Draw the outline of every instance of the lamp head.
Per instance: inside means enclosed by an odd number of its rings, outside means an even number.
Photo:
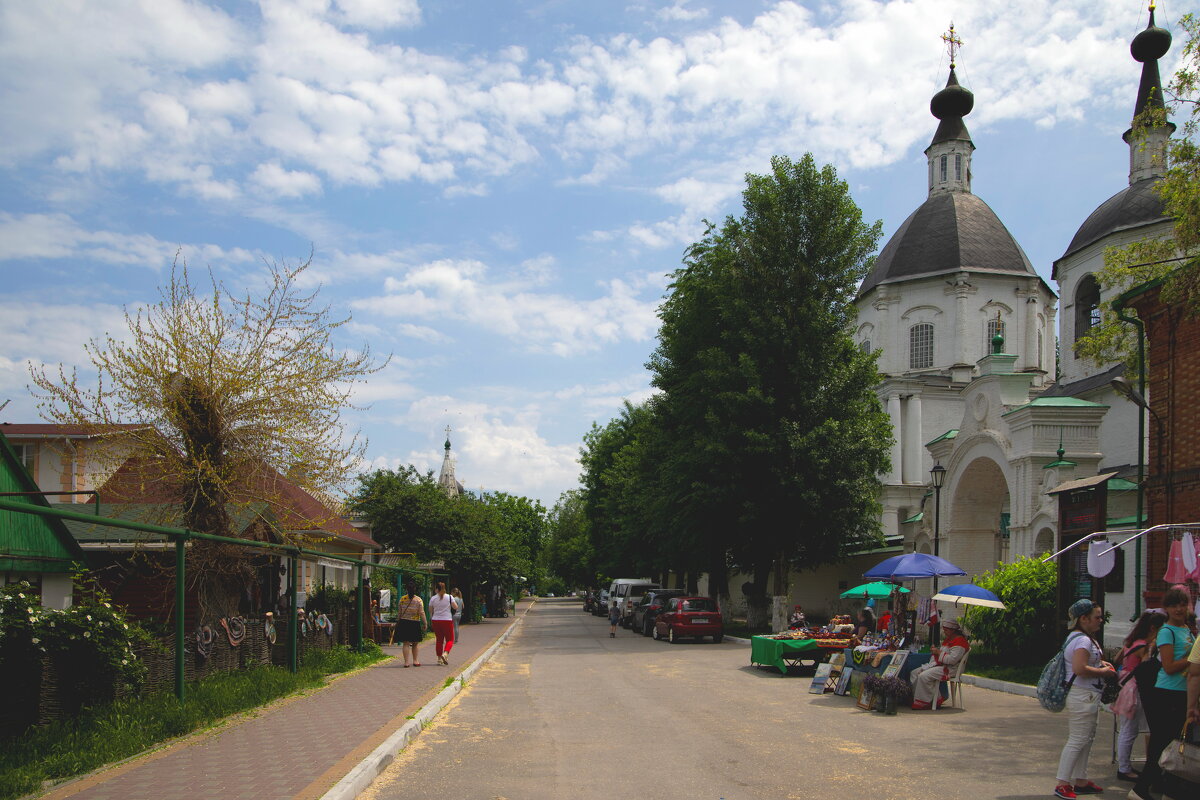
[[[931,468],[930,473],[932,484],[936,489],[942,488],[944,484],[947,469],[938,463]]]

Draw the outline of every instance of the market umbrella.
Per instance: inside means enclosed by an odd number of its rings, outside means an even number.
[[[932,597],[936,600],[952,602],[956,605],[961,604],[975,605],[1004,610],[1006,606],[1000,600],[997,595],[990,591],[970,583],[947,586]]]
[[[867,578],[898,580],[910,580],[952,575],[967,575],[965,571],[938,556],[915,552],[889,558],[862,574]]]
[[[890,597],[896,592],[907,593],[911,590],[892,583],[877,581],[857,586],[840,594],[840,598],[875,598],[880,599]]]

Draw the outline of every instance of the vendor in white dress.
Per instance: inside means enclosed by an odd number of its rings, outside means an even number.
[[[910,677],[913,688],[913,709],[918,710],[931,708],[936,699],[940,705],[939,688],[940,683],[949,678],[953,667],[960,663],[971,647],[959,623],[954,620],[947,620],[941,624],[943,641],[942,646],[933,648],[931,661],[913,670]]]

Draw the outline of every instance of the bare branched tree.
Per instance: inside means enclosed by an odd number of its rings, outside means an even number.
[[[367,445],[357,433],[347,433],[342,414],[351,407],[354,387],[388,363],[376,360],[368,347],[350,353],[334,345],[334,333],[349,321],[317,302],[318,291],[303,292],[297,281],[312,260],[295,267],[268,262],[269,287],[264,294],[234,295],[208,271],[210,291],[198,292],[185,262],[178,257],[156,303],[135,311],[126,309],[127,334],[93,339],[84,347],[97,375],[95,387],[84,386],[75,367],[29,368],[43,418],[103,432],[122,426],[107,454],[110,469],[136,463],[136,479],[147,497],[168,498],[179,506],[187,529],[232,536],[230,507],[257,502],[273,503],[274,471],[317,496],[325,496],[345,481]],[[193,548],[202,582],[205,574],[242,572],[228,548]]]

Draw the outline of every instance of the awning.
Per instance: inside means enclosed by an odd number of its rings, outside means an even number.
[[[349,563],[333,559],[323,558],[318,557],[316,562],[319,566],[336,569],[347,570],[353,569],[353,565]]]
[[[1047,492],[1047,494],[1055,494],[1087,488],[1093,487],[1098,485],[1104,483],[1118,474],[1117,472],[1111,472],[1098,475],[1074,480],[1063,483]]]

